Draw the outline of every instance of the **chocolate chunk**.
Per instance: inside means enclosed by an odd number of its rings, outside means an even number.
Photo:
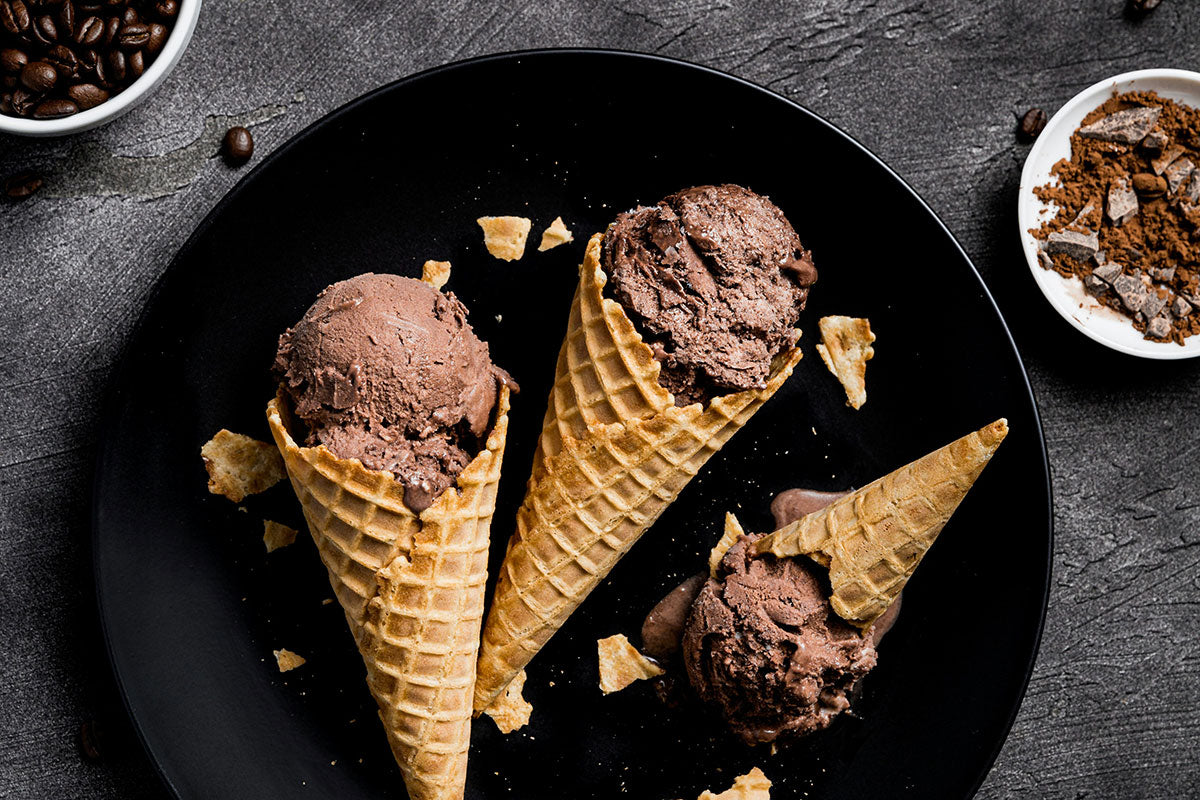
[[[1084,278],[1085,289],[1091,294],[1098,295],[1109,289],[1109,285],[1103,280],[1093,275]]]
[[[1104,250],[1099,250],[1094,254],[1093,259],[1097,266],[1102,266],[1107,263],[1107,252]]]
[[[1167,307],[1168,301],[1165,297],[1161,297],[1153,292],[1146,292],[1146,298],[1141,308],[1142,313],[1149,319],[1156,317]]]
[[[1095,210],[1095,204],[1089,201],[1076,215],[1068,227],[1080,229],[1086,232],[1090,230],[1088,223],[1091,216]]]
[[[1046,251],[1051,254],[1063,254],[1082,261],[1092,257],[1099,249],[1098,234],[1094,232],[1082,233],[1075,231],[1065,230],[1048,235],[1046,242]]]
[[[1093,269],[1092,275],[1110,284],[1112,284],[1122,273],[1122,267],[1114,263],[1108,263]]]
[[[1107,215],[1114,225],[1120,226],[1137,215],[1139,208],[1137,193],[1130,188],[1129,178],[1123,177],[1112,182],[1109,189],[1107,201]]]
[[[1175,193],[1179,188],[1191,175],[1195,170],[1195,165],[1189,158],[1181,158],[1169,166],[1166,170],[1164,174],[1168,182],[1168,189],[1170,193]]]
[[[1174,316],[1181,319],[1189,315],[1193,310],[1193,306],[1182,297],[1177,297],[1172,305],[1171,310]]]
[[[1187,201],[1193,204],[1200,202],[1200,171],[1193,171],[1184,186],[1183,194],[1183,198]]]
[[[1169,139],[1166,133],[1160,129],[1154,129],[1142,140],[1141,146],[1147,150],[1152,151],[1161,151],[1167,146]]]
[[[1165,149],[1161,155],[1151,161],[1151,165],[1155,174],[1160,175],[1177,159],[1183,154],[1184,148],[1178,145],[1174,145]]]
[[[1129,311],[1135,313],[1141,311],[1146,302],[1148,294],[1144,286],[1140,280],[1134,277],[1126,275],[1121,275],[1113,281],[1113,289]]]
[[[1160,317],[1156,317],[1149,322],[1146,332],[1148,336],[1156,338],[1166,338],[1170,336],[1171,330],[1171,324],[1166,318]]]
[[[1148,269],[1149,274],[1156,280],[1163,282],[1169,282],[1175,278],[1176,267],[1171,267]]]
[[[1143,139],[1155,125],[1161,112],[1161,107],[1137,107],[1114,113],[1078,130],[1079,136],[1106,141],[1133,144]]]

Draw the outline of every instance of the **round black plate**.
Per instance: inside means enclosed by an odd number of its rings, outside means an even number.
[[[99,461],[94,514],[98,593],[112,659],[131,714],[154,761],[179,798],[403,798],[405,793],[363,679],[364,671],[321,567],[309,539],[267,556],[261,541],[263,517],[304,527],[287,482],[238,506],[207,492],[198,448],[222,426],[269,441],[263,409],[274,389],[268,371],[278,336],[329,282],[370,270],[416,275],[429,257],[454,262],[450,288],[464,300],[496,360],[520,381],[493,534],[493,556],[502,554],[527,477],[584,244],[619,211],[694,183],[737,182],[769,195],[788,215],[819,266],[820,279],[803,319],[805,356],[791,380],[709,465],[532,664],[526,693],[536,707],[531,727],[506,738],[486,718],[475,725],[467,795],[471,798],[688,798],[759,765],[775,783],[779,798],[964,798],[978,786],[1012,723],[1037,648],[1047,595],[1051,524],[1048,472],[1037,412],[1019,356],[981,280],[944,226],[898,177],[844,134],[788,100],[729,76],[678,62],[623,53],[550,51],[497,56],[437,69],[381,89],[328,116],[267,159],[209,215],[169,268],[119,371]],[[606,698],[597,689],[596,638],[623,631],[635,640],[642,617],[667,590],[702,566],[729,509],[752,530],[767,530],[771,496],[796,484],[829,489],[859,485],[1001,415],[1013,431],[909,586],[900,622],[885,643],[853,716],[777,755],[740,745],[710,718],[663,708],[646,682]],[[856,413],[814,352],[817,318],[832,313],[869,317],[878,336],[866,407]],[[528,215],[536,226],[524,259],[510,265],[485,254],[476,216]],[[539,232],[560,214],[576,234],[574,244],[536,253]],[[279,647],[307,656],[306,667],[281,676],[271,655]]]

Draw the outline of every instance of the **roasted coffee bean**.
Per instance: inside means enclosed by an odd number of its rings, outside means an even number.
[[[127,57],[128,71],[131,82],[141,76],[145,70],[145,60],[143,51],[139,50],[132,53]]]
[[[31,28],[31,18],[25,3],[21,0],[0,0],[0,28],[15,36],[19,36]]]
[[[1161,0],[1128,0],[1128,8],[1130,12],[1135,15],[1145,15],[1152,11],[1160,5]]]
[[[109,78],[109,71],[106,62],[106,58],[97,54],[94,66],[92,67],[92,71],[101,85],[111,86],[112,83]]]
[[[178,3],[174,0],[158,0],[155,6],[155,10],[158,16],[167,21],[172,20],[177,16],[178,10]]]
[[[18,74],[29,61],[28,56],[21,50],[14,48],[6,48],[0,51],[0,71],[10,74]]]
[[[95,107],[109,98],[109,92],[94,83],[85,83],[72,86],[67,89],[67,96],[78,105],[81,110],[85,110]]]
[[[150,38],[150,31],[148,26],[138,23],[125,25],[118,34],[118,41],[121,47],[127,50],[137,50],[146,46]]]
[[[93,15],[88,17],[80,24],[76,38],[77,43],[86,46],[90,46],[99,41],[104,34],[104,22],[97,16]]]
[[[28,116],[32,111],[38,100],[38,96],[22,87],[19,87],[13,90],[11,101],[12,108],[15,113],[20,116]]]
[[[4,186],[5,193],[8,198],[15,200],[27,198],[36,192],[43,185],[43,179],[32,173],[26,172],[13,175],[6,179]]]
[[[52,16],[48,15],[42,15],[36,20],[32,30],[35,38],[39,41],[46,45],[50,45],[56,41],[58,37],[58,28]]]
[[[152,23],[149,27],[149,39],[145,48],[149,54],[156,55],[162,48],[168,37],[168,30],[165,25],[158,23]]]
[[[127,74],[127,58],[124,52],[120,50],[114,50],[109,53],[107,60],[107,77],[110,82],[121,83],[125,81]]]
[[[41,102],[33,109],[32,116],[38,119],[55,119],[73,115],[79,111],[79,107],[71,100],[62,98],[53,98]]]
[[[58,22],[59,28],[63,33],[65,38],[69,38],[73,36],[75,29],[75,7],[72,0],[64,0],[58,12]]]
[[[230,164],[237,165],[244,164],[252,157],[254,148],[253,138],[249,130],[241,126],[235,126],[228,130],[223,140],[222,151],[225,158]]]
[[[78,59],[74,52],[64,45],[55,45],[48,50],[45,61],[55,68],[60,79],[65,81],[77,77],[78,73]]]
[[[112,45],[121,27],[121,21],[119,17],[109,17],[105,23],[105,30],[103,40],[105,47]]]
[[[1039,107],[1035,107],[1030,109],[1021,117],[1018,128],[1018,135],[1023,141],[1030,142],[1036,139],[1046,126],[1048,117],[1045,111]]]
[[[32,92],[44,93],[54,86],[58,78],[58,73],[52,65],[43,61],[28,63],[22,70],[20,76],[21,83]]]
[[[136,9],[131,6],[126,6],[121,15],[122,25],[129,25],[138,23],[140,19]]]

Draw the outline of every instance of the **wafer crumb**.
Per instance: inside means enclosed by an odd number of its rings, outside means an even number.
[[[604,694],[610,694],[622,690],[637,681],[652,678],[663,674],[664,670],[633,647],[623,633],[598,640],[599,671],[600,675],[599,685]]]
[[[538,249],[540,252],[545,251],[566,243],[573,241],[573,234],[566,226],[561,216],[559,215],[543,233]]]
[[[264,520],[264,530],[263,541],[268,553],[293,544],[296,538],[298,531],[280,523],[270,520]]]
[[[256,494],[266,490],[284,478],[286,473],[281,455],[274,445],[223,429],[201,447],[201,456],[209,476],[208,489],[211,493],[222,495],[236,503],[241,502],[247,495]]]
[[[527,725],[531,717],[532,705],[524,699],[522,694],[527,675],[523,669],[509,684],[506,688],[485,711],[494,721],[500,731],[506,735]]]
[[[724,532],[721,538],[709,554],[709,571],[710,577],[716,577],[717,566],[731,547],[745,534],[743,527],[732,512],[727,512],[725,518]]]
[[[820,319],[819,327],[823,342],[817,345],[817,349],[826,366],[838,379],[847,394],[847,404],[857,410],[866,402],[865,372],[866,362],[873,358],[874,350],[871,344],[877,337],[871,332],[869,319],[841,316],[828,316]]]
[[[490,254],[498,259],[509,261],[519,260],[523,255],[526,242],[531,226],[531,220],[523,217],[503,216],[499,217],[479,217],[476,222],[483,228],[485,246]]]
[[[698,800],[770,800],[769,790],[772,783],[759,768],[755,767],[750,772],[735,779],[731,788],[719,794],[715,794],[709,790],[702,792]]]
[[[448,281],[451,273],[451,262],[443,261],[428,260],[423,264],[421,280],[431,286],[435,289],[440,291]]]
[[[306,663],[306,658],[286,649],[273,650],[279,671],[282,673],[296,669]]]

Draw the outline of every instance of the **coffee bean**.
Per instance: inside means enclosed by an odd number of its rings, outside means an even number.
[[[95,44],[104,35],[104,22],[97,16],[93,15],[86,18],[80,25],[76,38],[77,43],[87,46]]]
[[[122,24],[119,17],[109,17],[105,23],[105,32],[103,41],[105,46],[111,46],[117,35],[120,29]]]
[[[55,98],[42,101],[34,108],[32,116],[37,119],[55,119],[73,115],[79,111],[79,107],[70,99]]]
[[[0,27],[14,36],[18,36],[29,30],[32,22],[26,6],[22,0],[1,0],[0,5]]]
[[[14,48],[7,48],[0,51],[0,71],[10,74],[16,74],[20,72],[28,62],[28,56],[21,50]]]
[[[155,10],[158,16],[164,20],[172,20],[177,16],[178,10],[178,3],[174,0],[158,0],[155,6]]]
[[[121,29],[118,35],[118,41],[121,47],[127,50],[135,50],[140,49],[145,46],[149,42],[150,34],[149,27],[141,23],[127,24]]]
[[[95,107],[109,98],[109,92],[94,83],[85,83],[72,86],[67,89],[67,96],[78,105],[81,110],[85,110]]]
[[[254,148],[253,138],[249,130],[241,126],[235,126],[228,130],[223,141],[222,151],[228,163],[238,165],[245,163],[252,157]]]
[[[38,96],[21,87],[13,90],[11,101],[13,112],[20,116],[28,116],[32,111],[38,100]]]
[[[12,115],[15,114],[12,104],[12,92],[4,92],[0,94],[0,113]]]
[[[74,52],[64,45],[55,45],[48,50],[45,61],[55,68],[60,79],[65,81],[77,77],[78,73],[78,60]]]
[[[15,200],[25,199],[35,193],[43,185],[43,179],[32,173],[25,172],[12,175],[6,180],[4,186],[6,196]]]
[[[1023,141],[1030,142],[1036,139],[1044,129],[1047,123],[1047,114],[1043,109],[1035,107],[1028,110],[1020,119],[1018,130],[1018,135]]]
[[[165,25],[158,23],[152,23],[149,27],[149,39],[146,46],[147,52],[152,55],[156,55],[162,48],[168,37],[168,30]]]
[[[138,23],[140,20],[136,9],[131,6],[126,6],[121,14],[122,25],[130,25]]]
[[[74,3],[70,0],[65,0],[59,10],[58,17],[58,21],[59,29],[63,31],[65,37],[69,38],[74,35],[75,27],[75,10]]]
[[[1152,198],[1161,196],[1166,193],[1167,186],[1167,182],[1165,178],[1149,173],[1138,173],[1133,176],[1132,183],[1134,189],[1137,194],[1146,198]]]
[[[53,87],[57,81],[58,74],[54,67],[43,61],[28,63],[22,70],[20,76],[21,83],[30,90],[37,93],[42,93]]]
[[[1162,0],[1128,0],[1128,8],[1131,13],[1135,15],[1145,15],[1157,8],[1160,4]]]
[[[137,79],[144,73],[145,67],[145,61],[143,51],[139,50],[130,54],[127,59],[129,76],[131,81]]]
[[[114,50],[109,53],[107,60],[108,68],[107,73],[108,81],[116,83],[121,83],[126,80],[127,72],[127,58],[124,52],[120,50]]]
[[[49,15],[43,15],[38,17],[32,29],[35,38],[39,41],[46,45],[50,45],[56,41],[58,37],[58,31],[57,26],[53,18]]]

